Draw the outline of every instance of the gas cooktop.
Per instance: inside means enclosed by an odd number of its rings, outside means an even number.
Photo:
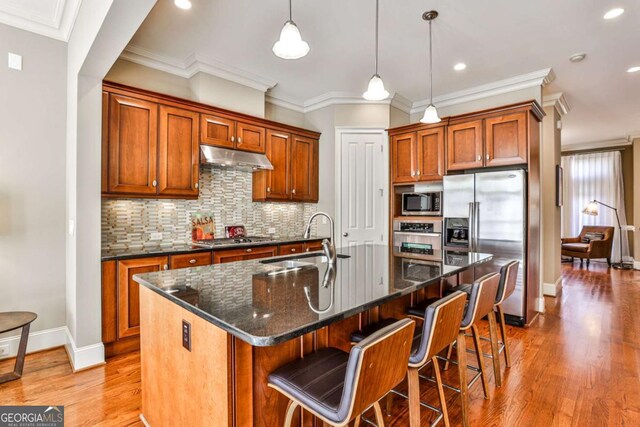
[[[193,245],[208,248],[212,248],[217,246],[228,245],[235,245],[257,243],[269,242],[274,239],[268,237],[252,236],[247,237],[227,238],[221,238],[210,240],[200,240],[192,241]]]

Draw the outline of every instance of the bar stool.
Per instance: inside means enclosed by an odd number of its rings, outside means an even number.
[[[296,407],[300,406],[328,424],[337,427],[346,426],[354,417],[358,426],[361,414],[373,405],[379,427],[385,426],[378,400],[404,379],[411,350],[415,324],[413,320],[403,319],[376,332],[355,346],[347,353],[335,348],[326,348],[282,366],[268,376],[268,385],[288,397],[290,401],[286,412],[285,427],[290,427]]]
[[[409,392],[407,396],[395,390],[390,391],[409,400],[410,422],[410,427],[420,427],[420,405],[439,413],[438,418],[432,423],[433,427],[443,418],[445,426],[449,427],[449,421],[444,392],[440,374],[438,361],[436,355],[456,339],[462,319],[467,295],[463,292],[455,292],[443,298],[438,299],[426,308],[422,316],[424,320],[422,328],[416,331],[413,342],[412,350],[408,365],[408,380]],[[441,409],[436,408],[426,403],[420,401],[419,376],[419,371],[429,363],[433,363]],[[351,340],[357,342],[365,337],[367,333],[371,333],[377,328],[381,327],[390,320],[383,320],[351,335]]]
[[[36,313],[28,312],[5,312],[0,314],[0,333],[8,332],[20,328],[22,328],[18,351],[13,372],[11,372],[0,375],[0,384],[18,379],[22,376],[26,352],[29,334],[30,325],[37,317]]]

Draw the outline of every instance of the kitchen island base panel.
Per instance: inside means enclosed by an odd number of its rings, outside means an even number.
[[[230,399],[232,380],[229,375],[221,375],[221,373],[230,373],[229,334],[145,287],[140,287],[141,335],[141,357],[142,413],[150,426],[157,427],[184,425],[210,425],[214,419],[217,426],[232,426]],[[182,346],[182,325],[183,319],[191,324],[191,352]]]

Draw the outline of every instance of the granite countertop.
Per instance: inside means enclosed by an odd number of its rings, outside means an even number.
[[[102,250],[101,256],[101,260],[105,261],[136,258],[143,257],[184,254],[184,253],[207,252],[218,250],[239,248],[246,247],[255,247],[294,243],[298,243],[321,240],[329,237],[315,237],[305,238],[301,236],[283,236],[277,237],[273,236],[272,240],[258,242],[240,243],[231,243],[222,245],[218,245],[213,248],[208,248],[200,246],[196,246],[189,243],[175,244],[165,244],[149,245],[142,247]]]
[[[323,254],[317,253],[279,257],[135,275],[134,280],[215,325],[254,346],[270,346],[292,339],[440,281],[442,277],[451,276],[471,266],[485,262],[493,257],[488,254],[435,251],[433,255],[404,254],[383,245],[362,245],[338,250],[339,257],[333,269],[323,259]],[[307,263],[293,269],[284,267],[279,261],[295,259]]]

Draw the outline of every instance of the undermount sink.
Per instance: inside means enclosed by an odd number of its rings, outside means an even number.
[[[276,268],[287,269],[287,270],[300,268],[314,265],[313,263],[294,260],[275,260],[269,263],[266,259],[265,261],[261,261],[262,263],[267,264]]]
[[[286,269],[300,268],[305,267],[327,263],[328,261],[328,257],[324,255],[316,253],[308,253],[310,254],[297,255],[284,259],[280,258],[272,259],[265,259],[260,261],[261,263]],[[351,256],[339,254],[336,256],[341,259],[349,258]]]

